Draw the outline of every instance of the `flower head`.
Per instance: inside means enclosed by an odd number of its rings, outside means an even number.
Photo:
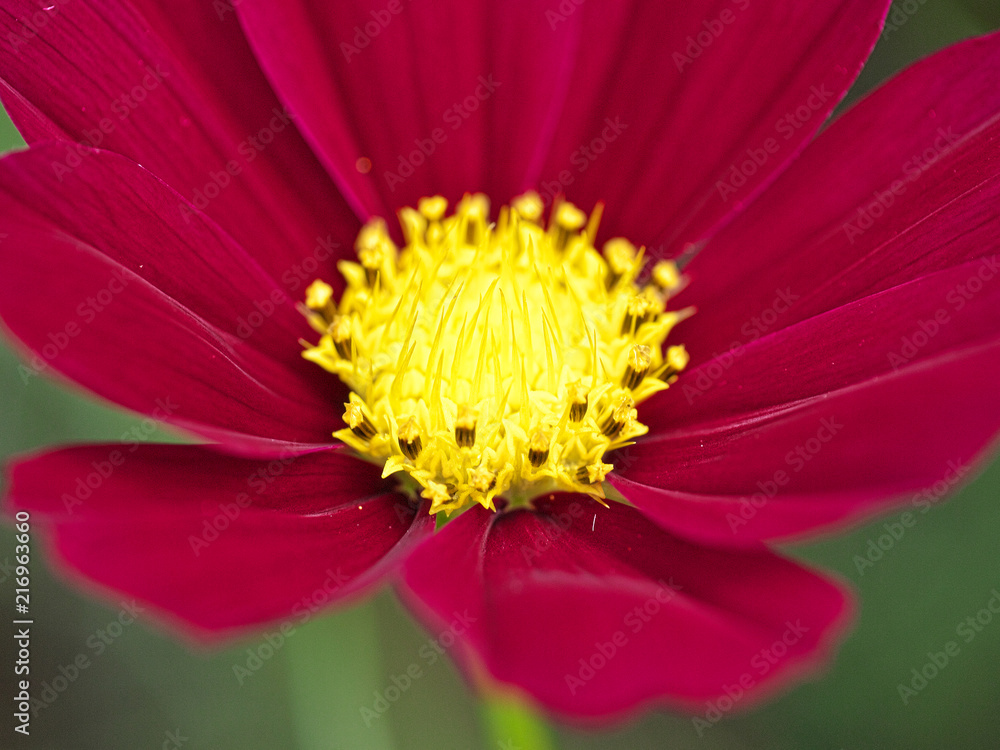
[[[444,215],[445,198],[421,200],[420,211],[405,207],[400,213],[407,244],[400,252],[379,218],[364,226],[356,244],[360,263],[340,262],[347,286],[338,306],[332,305],[333,288],[319,279],[306,290],[308,315],[321,338],[304,356],[335,374],[352,390],[343,415],[345,426],[334,435],[362,456],[384,464],[383,477],[405,472],[418,495],[431,500],[430,513],[453,512],[476,502],[492,510],[497,496],[519,506],[552,491],[579,492],[603,500],[603,481],[612,467],[602,459],[648,431],[637,418],[636,404],[667,388],[688,360],[683,346],[663,347],[664,340],[682,316],[666,312],[667,286],[677,273],[671,261],[659,261],[651,283],[640,286],[635,280],[642,268],[642,253],[622,237],[607,241],[603,256],[593,247],[600,211],[591,220],[571,203],[557,204],[547,229],[532,210],[541,199],[531,192],[501,211],[497,223],[489,223],[489,203],[484,195],[465,196],[452,217]]]
[[[246,0],[225,8],[116,1],[54,5],[40,44],[23,30],[36,5],[10,0],[1,18],[0,95],[31,148],[0,160],[0,316],[26,349],[26,378],[52,368],[109,400],[186,430],[204,444],[75,446],[14,465],[7,504],[45,519],[63,562],[198,635],[229,635],[288,615],[313,591],[339,602],[390,579],[416,614],[432,626],[469,612],[456,657],[472,675],[485,672],[566,716],[609,717],[655,701],[695,708],[726,693],[775,642],[784,647],[742,691],[745,706],[827,656],[851,609],[843,587],[771,552],[767,545],[870,515],[980,459],[1000,425],[996,199],[1000,190],[1000,38],[973,39],[914,66],[816,134],[855,77],[876,38],[888,4],[843,0],[818,8],[798,3],[587,3],[553,15],[524,2],[400,4],[398,14],[369,3]]]

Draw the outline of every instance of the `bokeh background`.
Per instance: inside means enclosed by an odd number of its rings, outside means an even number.
[[[448,659],[429,665],[418,655],[428,638],[386,590],[362,605],[311,619],[240,684],[233,670],[265,641],[253,638],[218,650],[196,652],[146,622],[108,629],[121,610],[118,601],[94,598],[71,585],[53,569],[36,534],[32,573],[32,671],[36,690],[85,653],[89,664],[33,721],[30,739],[11,733],[12,639],[0,639],[0,668],[4,713],[0,747],[99,750],[179,747],[188,750],[326,748],[330,750],[503,748],[484,733],[481,708]],[[1000,461],[945,503],[937,504],[871,565],[859,570],[856,562],[899,516],[898,512],[836,537],[787,550],[803,561],[835,571],[857,588],[861,615],[830,669],[752,712],[728,715],[699,736],[689,717],[653,711],[623,725],[597,730],[552,725],[558,748],[784,749],[999,748],[1000,739],[1000,616],[982,627],[970,643],[956,636],[956,627],[985,606],[1000,586]],[[145,432],[137,418],[40,376],[23,381],[12,348],[0,343],[0,453],[3,457],[67,442],[114,440],[136,428],[150,440],[170,440],[169,434]],[[887,30],[851,95],[851,101],[909,63],[955,41],[1000,28],[1000,5],[994,0],[906,0],[895,7],[905,23]],[[422,664],[422,677],[368,727],[359,712],[412,663]],[[897,689],[950,640],[958,640],[961,652],[905,705]],[[0,152],[24,146],[14,129],[0,112]],[[8,524],[0,526],[0,566],[13,560],[14,533]],[[0,568],[0,607],[5,613],[13,602],[13,577]]]

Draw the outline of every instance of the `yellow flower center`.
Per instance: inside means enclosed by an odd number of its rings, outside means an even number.
[[[530,192],[501,209],[496,223],[489,223],[490,207],[485,195],[466,195],[450,216],[442,197],[423,198],[416,209],[404,208],[399,216],[407,246],[398,249],[380,218],[369,221],[355,242],[359,262],[341,261],[338,266],[348,285],[338,305],[328,284],[318,279],[308,288],[304,310],[321,337],[317,345],[305,343],[304,356],[335,374],[352,390],[344,414],[345,428],[333,434],[365,458],[384,465],[383,477],[404,471],[403,484],[431,501],[431,512],[452,512],[475,502],[493,510],[498,496],[517,506],[552,491],[581,492],[603,501],[603,480],[612,467],[605,455],[648,431],[638,419],[636,405],[669,385],[689,360],[683,346],[662,347],[673,326],[688,313],[665,310],[669,296],[682,282],[672,262],[657,262],[645,286],[636,281],[643,267],[643,252],[625,239],[611,239],[600,254],[593,246],[602,206],[589,217],[569,202],[555,205],[546,228],[541,198]]]

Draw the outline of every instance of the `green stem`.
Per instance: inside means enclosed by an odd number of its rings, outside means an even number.
[[[556,746],[552,732],[544,718],[538,715],[528,703],[509,694],[492,691],[486,691],[483,698],[482,709],[488,742],[486,746],[489,750],[555,750]]]

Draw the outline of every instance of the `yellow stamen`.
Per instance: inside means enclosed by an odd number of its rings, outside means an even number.
[[[333,289],[330,285],[320,280],[315,280],[306,290],[306,299],[305,304],[310,310],[321,311],[325,310],[328,304],[332,301]]]
[[[309,287],[303,309],[322,336],[317,344],[307,346],[304,356],[339,376],[352,392],[344,414],[345,428],[333,434],[364,457],[384,465],[384,477],[400,472],[412,492],[430,500],[432,513],[452,513],[476,502],[493,510],[496,496],[516,507],[553,491],[581,492],[602,500],[604,479],[612,467],[605,455],[646,433],[635,406],[670,385],[688,362],[683,346],[662,346],[681,314],[665,311],[670,271],[654,271],[649,286],[637,285],[644,252],[625,240],[610,240],[602,255],[593,246],[601,211],[589,216],[566,201],[555,206],[548,227],[543,226],[543,201],[532,192],[514,200],[491,224],[487,197],[467,194],[449,216],[447,202],[440,195],[420,200],[417,209],[402,209],[399,217],[407,244],[399,250],[381,219],[372,220],[360,231],[356,244],[359,262],[339,262],[347,287],[338,305],[333,305],[331,285],[319,280]]]
[[[400,426],[397,432],[398,443],[403,454],[409,459],[414,460],[418,457],[422,449],[422,442],[420,429],[415,419],[410,417]]]
[[[459,410],[459,414],[455,424],[456,443],[461,447],[471,447],[475,444],[477,420],[478,415],[477,412],[464,404]]]
[[[536,223],[540,221],[544,210],[544,203],[536,193],[527,193],[512,201],[512,207],[520,217],[530,222]]]
[[[665,292],[669,294],[673,293],[680,288],[682,281],[679,271],[676,265],[673,261],[662,260],[655,264],[652,273],[652,279],[655,285]]]
[[[613,469],[613,465],[599,461],[585,466],[580,467],[577,472],[577,478],[582,482],[586,482],[590,484],[598,484],[604,481],[607,474]]]
[[[636,388],[642,381],[648,372],[652,359],[652,351],[649,346],[641,345],[636,345],[630,348],[628,355],[626,372],[622,380],[622,387],[632,390]]]
[[[436,513],[447,508],[452,502],[452,498],[447,486],[429,479],[420,495],[432,501],[430,513]]]
[[[365,440],[372,438],[378,433],[365,413],[363,407],[357,402],[345,403],[345,412],[343,416],[344,421],[348,424],[352,432],[359,437]]]
[[[331,324],[328,331],[336,352],[344,359],[351,359],[351,328],[350,319],[346,316],[337,315]]]
[[[637,251],[634,245],[626,239],[620,238],[615,238],[604,244],[604,257],[607,263],[608,270],[607,279],[607,285],[610,290],[620,278],[627,275],[635,268],[637,261]]]
[[[537,430],[532,435],[529,445],[528,457],[530,462],[533,467],[537,468],[543,465],[549,456],[550,435],[543,430]]]
[[[572,422],[580,422],[586,415],[588,404],[589,391],[583,386],[581,379],[567,385],[567,395],[570,405],[569,417]]]
[[[661,372],[658,377],[665,382],[671,382],[676,379],[678,373],[685,369],[690,359],[690,357],[683,345],[669,347],[667,351],[667,355],[661,368]]]

